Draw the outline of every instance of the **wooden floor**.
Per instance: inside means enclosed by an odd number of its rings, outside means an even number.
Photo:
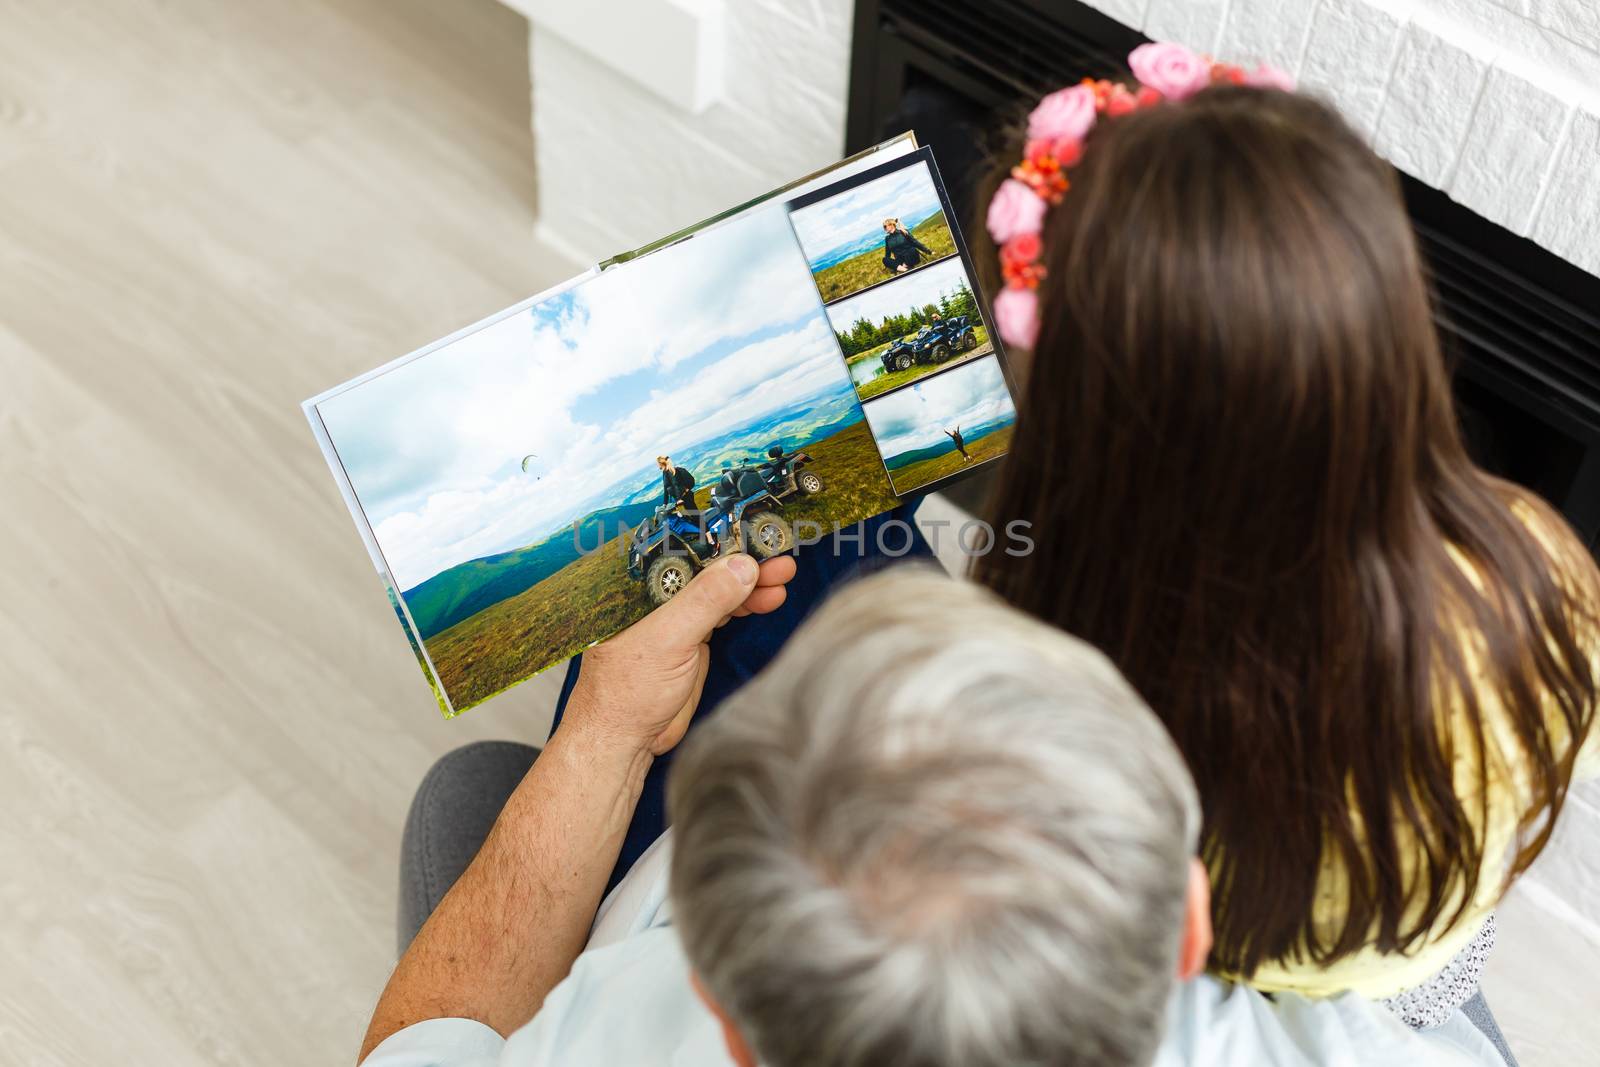
[[[535,248],[525,25],[493,0],[56,0],[0,3],[0,690],[0,970],[0,1065],[346,1063],[392,962],[396,851],[411,790],[436,755],[480,736],[542,738],[554,679],[540,679],[451,724],[439,718],[297,405],[302,399],[531,293],[576,269]],[[1600,844],[1569,835],[1502,912],[1502,945],[1491,963],[1489,992],[1527,1067],[1581,1062],[1600,1045],[1599,948],[1583,934],[1600,878]]]
[[[353,1058],[367,1013],[392,963],[396,848],[410,793],[435,755],[479,736],[541,737],[551,694],[543,681],[450,724],[439,717],[298,406],[300,400],[574,273],[574,265],[538,255],[530,239],[535,203],[529,127],[526,23],[492,0],[61,0],[0,3],[0,762],[0,971],[0,1064],[340,1064]]]

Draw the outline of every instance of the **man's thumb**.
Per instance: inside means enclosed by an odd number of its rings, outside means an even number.
[[[759,576],[759,566],[756,560],[747,554],[735,553],[717,561],[704,569],[677,595],[655,613],[659,624],[671,628],[674,636],[688,644],[697,644],[703,641],[717,625],[743,603],[755,587]]]

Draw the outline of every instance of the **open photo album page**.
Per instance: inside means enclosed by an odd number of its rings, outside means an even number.
[[[926,224],[948,212],[926,149],[835,180],[793,202],[773,201],[713,223],[677,242],[575,280],[308,402],[305,408],[435,697],[447,717],[475,706],[629,625],[682,588],[697,570],[731,550],[766,557],[794,549],[798,531],[835,531],[885,512],[910,493],[1001,456],[1015,409],[958,234]],[[896,211],[933,255],[888,256],[883,218]],[[828,301],[823,274],[849,266],[848,293]]]

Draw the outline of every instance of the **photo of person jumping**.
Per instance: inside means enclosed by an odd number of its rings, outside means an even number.
[[[979,467],[1006,455],[1015,427],[1016,414],[1001,366],[993,354],[952,368],[866,401],[862,406],[895,491],[902,496],[919,488],[968,469]]]
[[[932,255],[930,248],[917,239],[909,230],[901,228],[899,219],[892,217],[884,220],[882,225],[885,235],[882,261],[887,273],[902,273],[919,265],[922,257]]]
[[[971,462],[972,458],[965,446],[965,442],[958,425],[954,431],[948,430],[944,431],[946,435],[950,437],[955,447],[959,452],[963,458],[963,462]]]

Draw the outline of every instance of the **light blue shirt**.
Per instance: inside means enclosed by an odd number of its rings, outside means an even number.
[[[528,1024],[505,1040],[484,1024],[464,1019],[434,1019],[405,1028],[378,1045],[364,1067],[732,1067],[719,1024],[699,1000],[690,984],[689,967],[674,931],[666,891],[670,833],[644,854],[601,908],[588,947]],[[1270,1001],[1255,991],[1205,978],[1182,984],[1169,1006],[1168,1030],[1153,1067],[1235,1067],[1260,1064],[1275,1067],[1422,1067],[1505,1066],[1492,1045],[1459,1012],[1441,1028],[1415,1033],[1381,1007],[1351,995],[1318,1002],[1283,994]]]

